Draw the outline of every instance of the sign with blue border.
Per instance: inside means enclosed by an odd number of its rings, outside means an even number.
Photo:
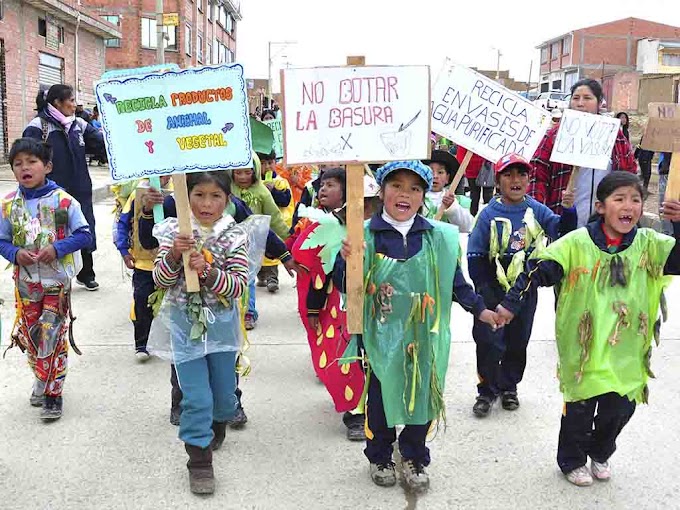
[[[240,64],[232,64],[115,78],[98,82],[95,86],[95,94],[101,116],[112,179],[116,182],[151,176],[246,167],[252,166],[252,149],[246,89],[243,68]]]

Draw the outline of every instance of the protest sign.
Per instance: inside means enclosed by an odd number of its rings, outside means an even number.
[[[495,162],[508,153],[517,153],[530,160],[551,123],[549,113],[494,81],[468,68],[447,62],[437,78],[432,91],[432,131],[449,139],[491,162]]]
[[[648,107],[649,118],[642,142],[642,149],[658,152],[680,152],[680,105],[672,103],[650,103]]]
[[[282,85],[284,92],[284,157],[287,165],[317,163],[342,163],[420,159],[428,158],[429,151],[429,132],[430,83],[429,66],[370,66],[366,67],[338,67],[282,70]]]
[[[148,176],[243,167],[252,165],[250,130],[247,98],[242,66],[238,64],[226,65],[132,76],[97,82],[95,92],[101,115],[112,178],[118,182]]]
[[[671,152],[672,156],[665,196],[665,200],[675,200],[680,199],[680,105],[673,103],[650,103],[648,107],[649,119],[642,142],[643,149],[659,152]]]
[[[275,119],[262,121],[263,123],[270,127],[273,132],[274,136],[274,150],[275,150],[277,159],[282,158],[284,153],[283,148],[283,131],[282,120],[279,118]]]
[[[551,156],[550,161],[580,167],[606,170],[609,166],[613,149],[620,126],[620,119],[601,115],[596,115],[569,109],[564,111]]]

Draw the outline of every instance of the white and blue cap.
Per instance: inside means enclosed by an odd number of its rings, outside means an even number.
[[[419,176],[426,184],[425,192],[430,191],[433,183],[433,173],[430,167],[417,160],[411,160],[409,161],[397,161],[388,163],[380,167],[376,172],[375,177],[378,185],[382,186],[384,179],[390,174],[395,171],[404,169],[412,172]]]

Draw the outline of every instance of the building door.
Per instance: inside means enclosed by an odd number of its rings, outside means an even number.
[[[64,64],[63,59],[46,53],[39,53],[39,86],[42,88],[49,88],[51,85],[63,83],[63,72]]]

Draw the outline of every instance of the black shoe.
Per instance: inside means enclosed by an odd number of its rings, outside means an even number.
[[[172,409],[171,407],[170,418],[170,423],[174,426],[178,426],[180,425],[181,409],[180,407],[173,407]]]
[[[267,286],[267,282],[263,279],[258,278],[257,281],[256,286],[259,287],[265,287]]]
[[[245,426],[248,421],[248,419],[242,407],[238,407],[235,416],[230,420],[226,422],[230,428],[236,430],[241,429]]]
[[[62,397],[45,396],[43,406],[40,417],[44,421],[54,421],[59,419],[62,415],[63,402]]]
[[[226,432],[227,422],[219,422],[213,421],[212,428],[214,435],[213,439],[210,445],[212,451],[216,451],[220,449],[224,441],[226,436]]]
[[[478,417],[482,418],[488,415],[492,407],[495,398],[487,397],[489,396],[479,395],[473,407],[473,414]]]
[[[86,282],[84,282],[78,279],[76,279],[76,283],[81,286],[83,286],[86,290],[91,291],[97,291],[99,287],[99,285],[95,280],[91,280]]]
[[[44,395],[36,395],[33,391],[32,393],[29,400],[31,406],[34,407],[43,407],[44,402],[45,398]]]
[[[507,391],[502,393],[501,398],[501,403],[504,410],[513,411],[519,408],[520,404],[516,391]]]
[[[277,279],[273,277],[268,279],[266,284],[267,288],[267,289],[270,293],[274,293],[278,292],[279,288],[279,284]]]

